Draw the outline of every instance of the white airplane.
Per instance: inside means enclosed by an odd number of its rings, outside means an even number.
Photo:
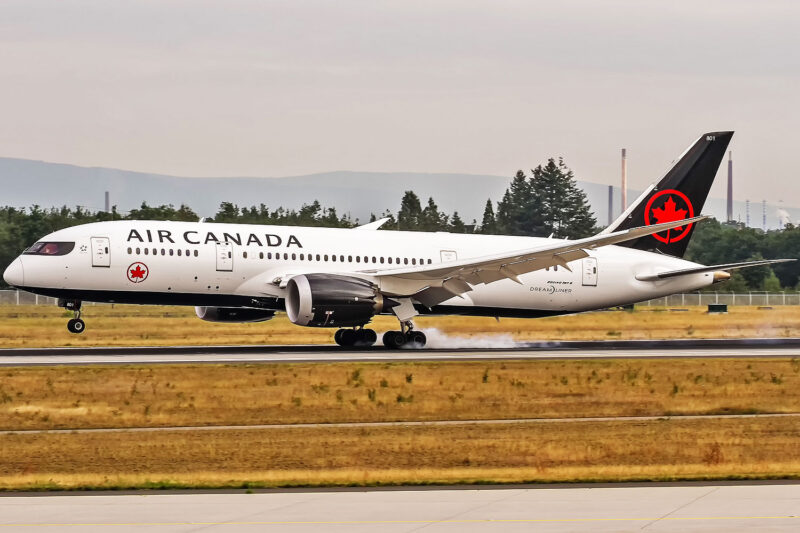
[[[781,261],[766,261],[706,266],[681,259],[701,210],[733,132],[706,133],[690,147],[661,181],[649,187],[616,221],[598,235],[578,240],[422,232],[377,231],[385,219],[352,229],[151,221],[114,221],[86,224],[53,232],[26,249],[3,273],[8,285],[59,299],[59,305],[76,312],[68,324],[69,331],[80,334],[86,327],[80,316],[82,301],[195,306],[198,318],[214,322],[249,322],[269,320],[278,311],[286,311],[289,319],[299,326],[340,328],[334,338],[342,346],[370,346],[378,340],[376,332],[365,327],[376,314],[395,315],[401,329],[384,333],[382,341],[387,348],[422,347],[426,341],[424,333],[414,328],[413,317],[423,314],[504,317],[540,317],[607,308],[698,289],[730,277],[726,270]]]

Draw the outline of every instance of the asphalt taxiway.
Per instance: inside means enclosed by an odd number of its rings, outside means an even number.
[[[508,346],[485,348],[455,344],[452,348],[429,348],[417,350],[388,350],[378,346],[365,349],[348,349],[335,346],[304,345],[211,346],[121,347],[97,348],[37,348],[0,350],[0,366],[126,364],[203,363],[279,363],[302,362],[341,362],[432,361],[566,359],[667,358],[705,357],[712,358],[800,358],[800,339],[700,339],[657,341],[595,341],[512,343]]]
[[[374,531],[405,533],[414,531],[479,532],[651,531],[660,532],[709,531],[800,531],[800,482],[757,482],[747,483],[622,484],[617,486],[527,486],[480,488],[426,488],[274,491],[249,493],[179,492],[118,494],[18,495],[0,497],[0,532],[66,531],[99,532],[149,531],[163,533],[201,531],[361,532]]]

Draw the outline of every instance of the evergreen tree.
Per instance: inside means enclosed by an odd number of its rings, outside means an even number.
[[[480,233],[487,234],[492,234],[496,233],[497,229],[497,223],[496,223],[494,211],[491,199],[487,199],[480,228]]]
[[[511,234],[512,218],[512,211],[514,208],[510,191],[507,189],[497,207],[497,213],[495,219],[495,225],[496,233],[503,234]]]
[[[406,191],[401,201],[401,206],[397,218],[397,229],[415,231],[419,230],[422,214],[422,208],[418,196],[412,191]]]
[[[466,226],[460,217],[456,210],[451,217],[449,230],[454,233],[467,233],[467,229]]]
[[[418,229],[425,231],[444,231],[448,229],[448,216],[440,212],[438,207],[431,196],[429,197],[427,206],[422,211],[422,212]]]
[[[592,214],[585,194],[577,185],[572,171],[564,165],[563,160],[559,158],[558,163],[551,157],[545,166],[540,165],[532,170],[531,185],[533,197],[538,199],[539,203],[536,207],[539,211],[537,218],[542,227],[532,227],[533,233],[552,234],[556,237],[575,239],[590,236],[595,232],[596,220]]]

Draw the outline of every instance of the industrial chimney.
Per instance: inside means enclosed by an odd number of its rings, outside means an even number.
[[[624,212],[627,207],[627,174],[626,153],[626,149],[622,147],[621,152],[621,211]]]
[[[733,222],[733,170],[732,155],[732,151],[729,151],[728,171],[727,194],[727,220],[729,223]]]

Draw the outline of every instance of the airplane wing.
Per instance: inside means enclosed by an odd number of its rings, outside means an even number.
[[[390,220],[387,216],[386,218],[382,218],[369,223],[364,224],[351,229],[360,230],[377,230],[387,222]]]
[[[752,267],[757,266],[795,261],[797,259],[777,259],[775,260],[763,260],[744,262],[715,265],[661,272],[655,274],[637,275],[636,279],[642,281],[656,281],[685,275],[709,272],[722,271]]]
[[[520,284],[519,275],[557,265],[569,269],[568,262],[589,256],[587,250],[618,243],[694,223],[709,217],[699,216],[683,220],[634,228],[606,234],[600,234],[579,240],[554,240],[544,246],[434,265],[423,265],[410,268],[361,271],[370,275],[379,282],[382,292],[394,296],[414,296],[426,305],[437,303],[472,290],[472,285],[486,284],[505,279],[510,279]],[[422,298],[417,294],[426,291]]]

